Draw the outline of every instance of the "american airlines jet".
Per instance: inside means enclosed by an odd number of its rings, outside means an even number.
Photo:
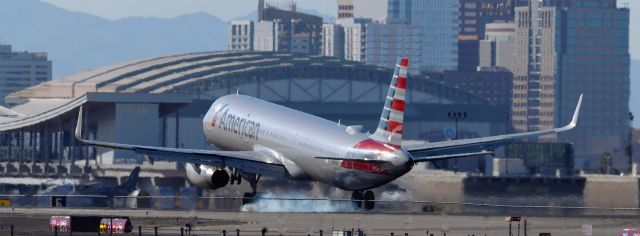
[[[317,181],[345,190],[352,191],[352,200],[357,207],[373,208],[375,197],[371,189],[384,185],[409,172],[416,163],[489,154],[498,146],[506,144],[514,140],[559,133],[576,127],[582,96],[581,95],[571,122],[564,127],[547,130],[479,138],[426,143],[417,145],[403,145],[402,141],[408,59],[404,56],[396,66],[377,129],[373,134],[363,133],[358,126],[347,126],[252,97],[237,94],[220,97],[213,103],[203,119],[203,130],[207,141],[224,151],[186,149],[135,145],[86,140],[82,138],[82,107],[79,113],[75,135],[78,140],[91,146],[115,149],[130,150],[156,160],[162,160],[186,162],[186,174],[190,182],[198,187],[216,189],[235,183],[239,184],[244,178],[249,183],[254,191],[245,194],[245,200],[251,200],[256,196],[257,184],[262,176],[300,180]]]

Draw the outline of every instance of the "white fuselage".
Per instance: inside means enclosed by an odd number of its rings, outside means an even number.
[[[291,177],[297,179],[308,179],[318,181],[347,190],[366,190],[385,184],[408,172],[413,165],[409,153],[398,147],[393,147],[371,139],[367,133],[348,131],[346,126],[282,106],[244,95],[227,95],[215,101],[203,119],[203,128],[207,140],[222,150],[233,151],[259,151],[275,157],[283,163]],[[347,159],[364,156],[378,161],[352,161]],[[341,160],[331,160],[322,157],[336,158]]]

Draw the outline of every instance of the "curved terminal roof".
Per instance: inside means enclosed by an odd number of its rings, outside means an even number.
[[[10,109],[25,116],[18,117],[0,116],[0,131],[20,128],[50,119],[76,108],[87,101],[86,93],[162,94],[167,93],[192,94],[193,89],[214,89],[210,84],[219,84],[224,87],[223,79],[232,79],[236,76],[251,73],[268,77],[277,77],[277,73],[268,73],[274,71],[292,71],[292,73],[308,73],[324,74],[342,70],[359,75],[361,81],[382,73],[389,79],[393,70],[355,62],[345,61],[334,58],[271,52],[199,52],[123,62],[67,76],[40,84],[11,94],[4,99],[10,104],[20,104]],[[486,100],[457,89],[448,87],[430,80],[422,80],[415,88],[462,103],[480,103],[487,104]],[[341,79],[343,75],[332,75]]]
[[[387,73],[390,69],[367,65],[358,62],[344,61],[335,58],[267,52],[203,52],[160,57],[119,63],[63,77],[59,79],[50,81],[16,92],[7,96],[7,100],[38,98],[53,98],[68,99],[78,97],[88,92],[123,93],[176,93],[192,85],[205,81],[209,81],[227,77],[231,75],[253,71],[261,71],[286,68],[295,70],[302,68],[319,68],[324,71],[328,68],[343,68],[367,71],[375,71]],[[485,100],[460,90],[447,87],[427,80],[428,87],[436,87],[440,89],[453,89],[447,93],[458,100],[469,102],[473,101],[483,103]]]

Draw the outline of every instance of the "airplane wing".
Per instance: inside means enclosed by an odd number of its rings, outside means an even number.
[[[5,107],[1,106],[0,107],[0,117],[9,117],[14,118],[21,117],[25,117],[25,115],[14,111]]]
[[[244,172],[280,178],[286,178],[288,175],[284,166],[279,160],[261,152],[253,151],[222,151],[175,148],[136,145],[87,140],[82,138],[82,125],[83,109],[81,106],[75,131],[75,137],[81,142],[89,146],[132,151],[138,154],[144,155],[155,160],[178,161],[213,166],[222,168],[229,167],[240,169]]]
[[[576,126],[582,101],[583,95],[580,95],[578,103],[570,123],[563,127],[553,129],[520,133],[478,138],[446,141],[420,144],[405,146],[403,148],[414,156],[414,162],[432,161],[488,154],[494,149],[499,146],[507,144],[519,139],[555,134],[573,129]]]

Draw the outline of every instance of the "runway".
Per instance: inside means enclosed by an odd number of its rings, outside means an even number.
[[[267,229],[267,235],[319,235],[320,229],[327,236],[332,229],[347,230],[360,228],[368,235],[406,235],[425,235],[430,234],[456,236],[479,235],[505,235],[509,230],[503,216],[475,216],[453,215],[360,213],[272,213],[238,212],[186,211],[75,209],[33,208],[0,208],[0,235],[8,235],[9,225],[14,225],[15,235],[53,235],[48,228],[49,217],[53,215],[119,215],[130,216],[134,227],[133,235],[137,235],[139,225],[144,235],[154,235],[154,227],[158,227],[159,235],[180,235],[180,228],[188,224],[193,225],[191,235],[221,235],[224,229],[228,235],[236,235],[236,229],[240,229],[240,235],[260,235],[263,228]],[[591,218],[569,217],[531,217],[523,216],[523,220],[527,219],[528,227],[527,235],[539,235],[539,233],[550,233],[554,235],[582,235],[583,225],[592,225],[592,235],[619,235],[622,228],[632,228],[640,226],[640,217],[628,218],[595,217]],[[514,235],[516,235],[517,223],[512,224]],[[73,233],[73,235],[97,235],[89,234]],[[525,235],[521,228],[520,235]]]

